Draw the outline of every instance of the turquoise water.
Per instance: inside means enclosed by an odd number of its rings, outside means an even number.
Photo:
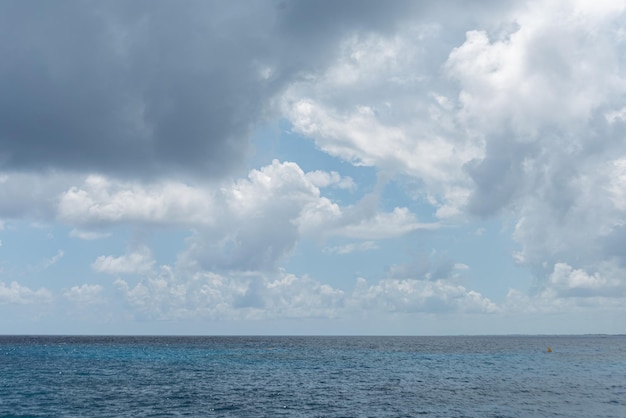
[[[456,337],[50,337],[0,336],[0,416],[128,416],[251,416],[355,417],[372,416],[495,417],[626,417],[626,336]],[[554,352],[546,353],[549,345]]]

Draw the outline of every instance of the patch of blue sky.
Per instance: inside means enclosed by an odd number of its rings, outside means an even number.
[[[70,230],[58,224],[36,224],[20,221],[11,221],[6,224],[0,235],[3,244],[0,250],[0,261],[2,268],[0,275],[0,280],[6,282],[17,280],[22,284],[30,287],[63,288],[78,280],[83,284],[90,273],[89,265],[85,256],[95,258],[98,250],[91,245],[85,245],[75,238],[68,237]]]
[[[186,240],[192,235],[192,231],[187,230],[167,229],[152,234],[147,241],[155,259],[159,265],[167,265],[172,266],[176,263],[178,255],[184,248],[186,244]]]
[[[381,210],[390,211],[397,207],[407,207],[411,212],[415,214],[420,222],[438,222],[436,215],[437,207],[428,202],[424,193],[422,193],[422,186],[419,181],[403,176],[396,176],[386,183],[381,192],[380,200]]]
[[[511,231],[499,220],[494,220],[474,222],[463,226],[447,227],[442,228],[432,235],[428,244],[436,251],[444,254],[455,263],[467,266],[469,269],[460,272],[464,280],[461,282],[466,288],[478,291],[482,294],[497,302],[503,300],[509,289],[513,288],[524,291],[529,288],[531,281],[531,273],[515,263],[513,256],[516,246],[510,238]]]
[[[162,265],[174,266],[177,260],[178,255],[185,247],[187,238],[194,234],[190,229],[169,226],[157,227],[147,226],[145,227],[137,227],[125,230],[126,242],[125,247],[119,247],[115,253],[106,254],[118,257],[127,252],[131,252],[142,246],[146,246],[149,250],[155,261],[155,267]]]
[[[302,241],[285,264],[286,270],[298,275],[306,274],[315,279],[325,283],[329,283],[345,291],[351,291],[356,283],[356,279],[363,278],[372,284],[384,278],[389,277],[389,273],[393,266],[405,263],[416,236],[412,234],[408,236],[389,239],[373,240],[359,240],[335,237],[329,239],[324,242]],[[430,231],[420,231],[420,234],[430,234]]]
[[[111,275],[99,273],[93,270],[92,265],[99,256],[119,257],[140,246],[146,245],[150,250],[156,266],[164,264],[173,265],[176,261],[177,254],[184,248],[186,238],[190,235],[189,231],[172,228],[159,229],[118,226],[107,229],[108,234],[96,239],[82,239],[73,235],[71,228],[58,224],[36,224],[20,221],[12,221],[6,223],[0,234],[0,280],[9,283],[14,280],[32,288],[44,287],[50,289],[61,289],[84,284],[105,284],[114,279]]]
[[[302,241],[282,266],[289,272],[298,275],[307,275],[324,283],[329,283],[347,292],[353,289],[357,278],[362,277],[371,285],[384,278],[428,280],[450,280],[470,290],[474,290],[496,302],[502,302],[510,288],[526,291],[531,283],[531,274],[522,267],[515,264],[512,254],[515,248],[506,230],[496,220],[455,227],[443,227],[436,230],[419,230],[397,238],[372,241],[361,241],[342,238],[331,238],[324,242]]]

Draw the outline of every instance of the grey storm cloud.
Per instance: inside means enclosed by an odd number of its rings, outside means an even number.
[[[253,126],[267,116],[269,100],[295,79],[325,66],[330,60],[340,37],[363,28],[386,31],[414,5],[410,2],[395,2],[390,6],[383,2],[365,1],[324,2],[302,1],[294,2],[158,1],[60,1],[46,2],[3,1],[0,8],[0,170],[23,171],[41,170],[94,171],[113,175],[141,177],[179,173],[194,174],[206,177],[222,175],[241,163],[249,150],[247,136]]]

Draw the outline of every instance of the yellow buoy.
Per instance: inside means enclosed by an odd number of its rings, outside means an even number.
[[[547,352],[549,353],[553,352],[552,351],[551,347],[549,346],[548,345]]]

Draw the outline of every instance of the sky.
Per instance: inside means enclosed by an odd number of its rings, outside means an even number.
[[[413,335],[626,333],[626,0],[466,1],[441,2],[346,0],[323,2],[311,0],[209,1],[80,1],[30,2],[5,0],[0,7],[0,334],[390,334]]]

